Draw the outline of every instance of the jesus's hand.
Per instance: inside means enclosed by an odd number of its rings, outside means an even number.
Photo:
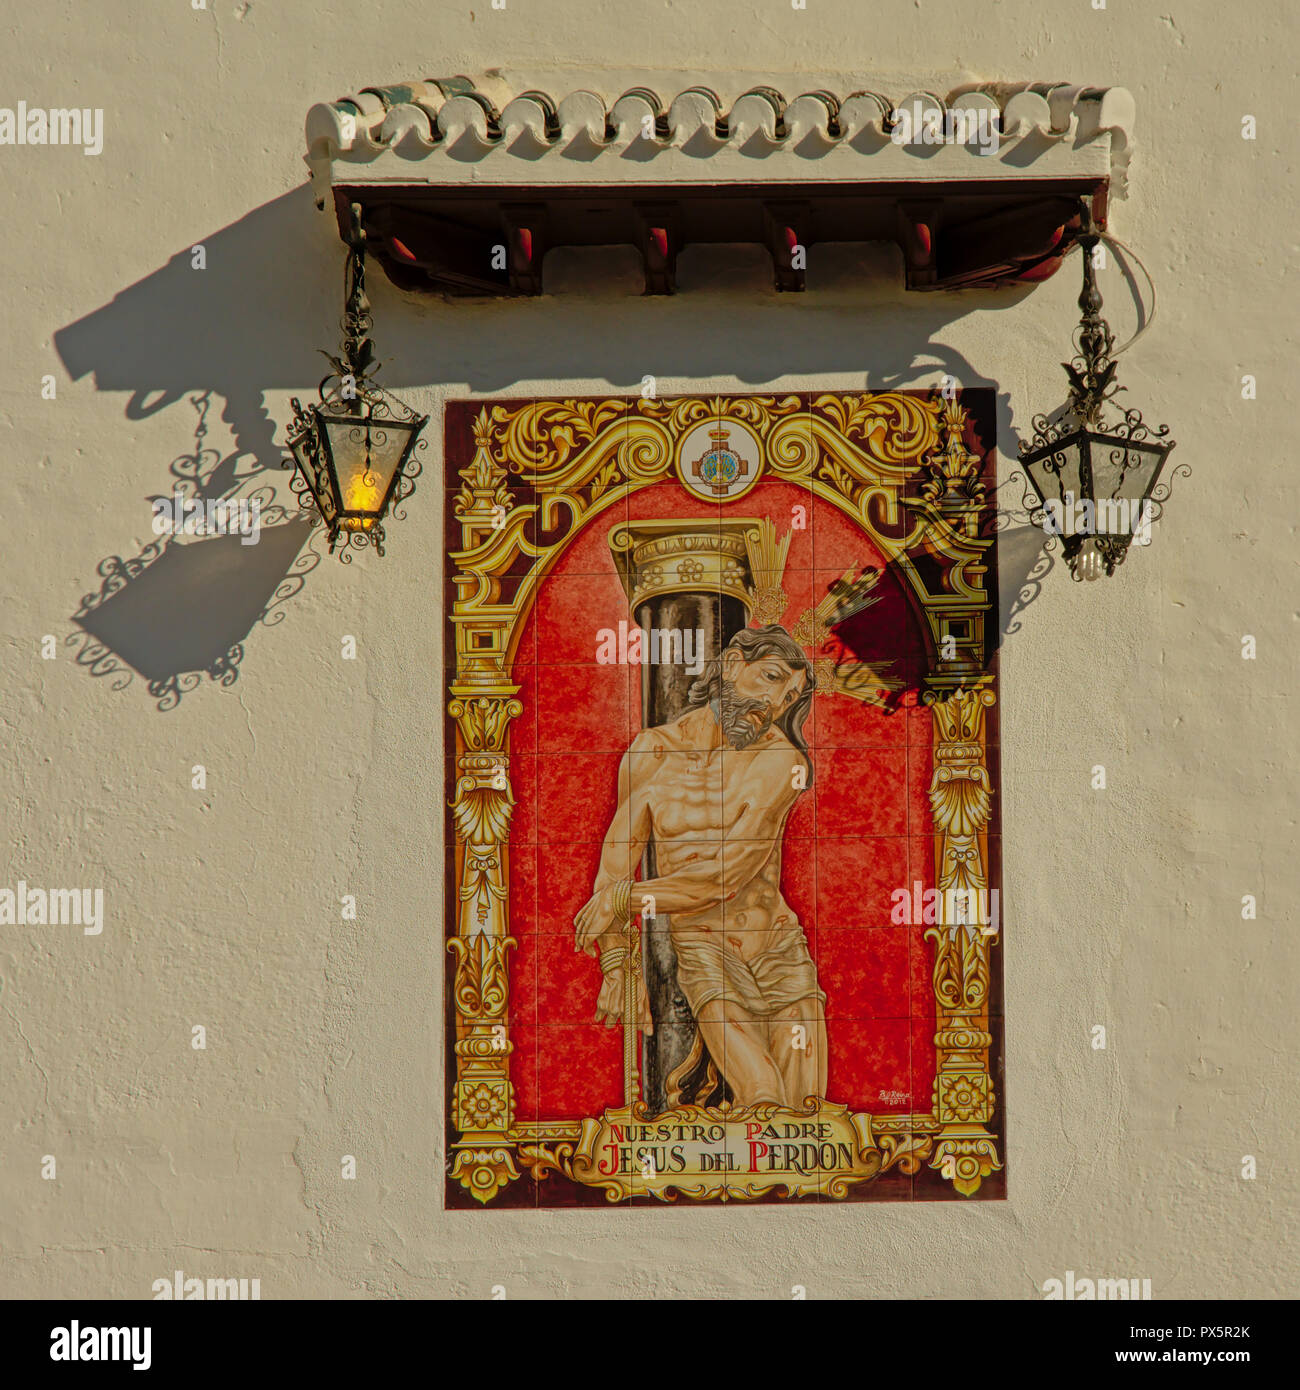
[[[616,885],[612,883],[596,891],[575,917],[575,948],[590,955],[594,953],[593,946],[597,939],[606,933],[617,929],[622,924],[615,921],[613,894]]]
[[[626,976],[624,966],[618,966],[609,971],[604,978],[596,1006],[596,1022],[605,1022],[609,1026],[621,1026],[624,1022]],[[635,973],[635,1006],[638,1026],[647,1034],[653,1033],[653,1023],[649,1008],[648,999],[640,971]]]

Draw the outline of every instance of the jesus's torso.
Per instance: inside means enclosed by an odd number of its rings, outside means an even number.
[[[711,713],[703,708],[648,732],[646,752],[639,758],[633,771],[650,812],[658,875],[665,876],[713,861],[720,879],[729,854],[735,854],[740,844],[728,834],[749,807],[746,798],[754,796],[755,771],[764,790],[770,782],[774,806],[800,757],[780,732],[771,728],[748,748],[736,750],[727,745],[712,746],[718,737]],[[801,924],[780,891],[782,824],[774,818],[770,828],[770,851],[756,872],[722,902],[692,913],[673,913],[670,928],[674,941],[707,932],[721,938],[724,948],[748,962],[785,945],[793,934],[802,937]]]

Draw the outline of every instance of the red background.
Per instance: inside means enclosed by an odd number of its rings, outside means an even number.
[[[805,730],[814,764],[814,785],[795,804],[784,838],[782,886],[807,935],[827,1002],[830,1100],[875,1113],[929,1110],[934,1069],[931,951],[920,927],[890,925],[891,891],[917,881],[933,886],[932,828],[927,793],[931,769],[931,720],[915,692],[923,648],[918,624],[896,577],[870,542],[838,509],[796,484],[767,481],[727,507],[728,516],[769,516],[784,536],[796,506],[805,508],[806,528],[793,531],[783,586],[791,600],[782,624],[788,628],[848,568],[880,567],[879,602],[854,620],[851,646],[860,654],[893,656],[907,687],[890,713],[840,695],[816,695]],[[511,776],[516,799],[509,850],[511,932],[520,942],[510,961],[511,1068],[519,1120],[583,1117],[622,1103],[622,1031],[592,1022],[601,977],[597,961],[574,951],[572,918],[590,895],[602,839],[614,808],[619,757],[640,727],[640,668],[596,663],[597,633],[630,617],[608,544],[609,531],[627,519],[720,515],[718,506],[692,498],[674,479],[641,490],[593,520],[559,559],[526,620],[513,673],[524,712],[510,727]]]

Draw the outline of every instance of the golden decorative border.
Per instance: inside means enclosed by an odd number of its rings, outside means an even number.
[[[454,821],[457,906],[452,993],[456,1021],[452,1175],[485,1205],[526,1166],[537,1179],[554,1170],[603,1187],[612,1201],[639,1194],[748,1200],[772,1185],[672,1181],[674,1174],[650,1174],[635,1182],[598,1182],[588,1167],[598,1128],[645,1119],[631,1090],[623,1108],[586,1121],[517,1122],[509,1073],[509,925],[510,723],[522,710],[510,673],[525,617],[558,556],[588,524],[637,490],[671,475],[681,435],[703,420],[735,418],[759,436],[765,473],[803,486],[853,519],[902,577],[925,621],[929,660],[924,698],[936,719],[931,799],[939,890],[987,889],[990,798],[985,714],[996,698],[984,665],[984,621],[992,603],[983,581],[992,540],[979,535],[984,500],[979,461],[962,443],[967,413],[957,401],[888,392],[799,396],[682,397],[668,400],[560,399],[484,405],[474,424],[475,451],[452,505],[461,528],[451,609],[457,659],[447,710],[456,724]],[[905,1115],[849,1115],[825,1100],[820,1109],[852,1126],[858,1141],[852,1171],[815,1189],[836,1197],[894,1167],[914,1175],[925,1161],[966,1197],[1002,1165],[989,1125],[996,1105],[989,1060],[990,947],[998,928],[974,912],[970,923],[933,927],[937,1070],[931,1112]],[[710,1124],[756,1122],[746,1110],[711,1113]],[[922,553],[938,564],[913,565]],[[512,476],[531,490],[509,487]]]

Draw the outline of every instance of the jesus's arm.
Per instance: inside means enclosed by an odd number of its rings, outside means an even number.
[[[593,943],[612,934],[616,938],[621,923],[613,923],[608,909],[613,890],[619,882],[632,880],[638,867],[650,834],[651,820],[644,789],[636,790],[632,773],[632,758],[640,752],[644,734],[638,734],[621,760],[618,777],[617,805],[604,839],[599,866],[593,884],[593,895],[575,917],[575,945],[591,955]]]
[[[626,994],[626,955],[607,955],[607,952],[627,952],[630,943],[623,933],[623,922],[614,920],[613,899],[620,883],[627,884],[630,899],[631,883],[650,835],[651,821],[645,790],[635,791],[631,765],[632,756],[642,750],[643,735],[637,736],[620,763],[617,806],[603,842],[600,864],[594,880],[592,896],[575,917],[575,946],[591,955],[598,945],[604,977],[596,1006],[595,1021],[616,1025],[623,1023]],[[642,975],[636,977],[635,1008],[639,1026],[648,1033],[654,1030]]]

